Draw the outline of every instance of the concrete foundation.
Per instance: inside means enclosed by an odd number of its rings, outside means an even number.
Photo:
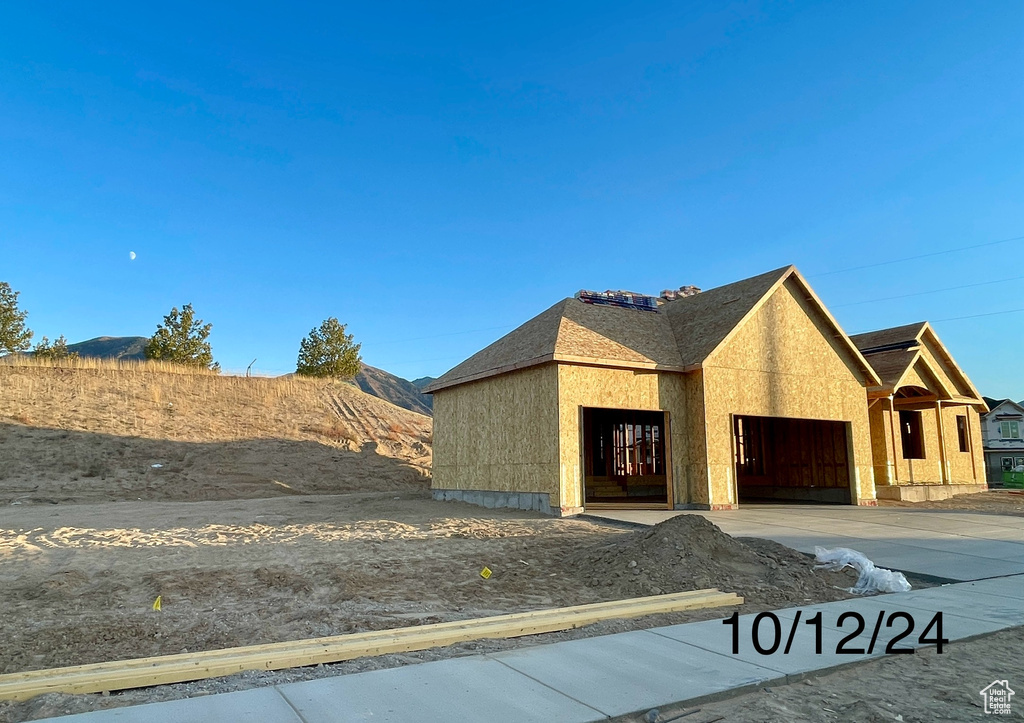
[[[468,503],[491,509],[498,508],[505,508],[537,511],[549,515],[554,515],[550,505],[550,495],[543,493],[513,492],[506,492],[481,490],[434,489],[432,493],[433,499],[441,501],[455,501]]]
[[[989,489],[987,484],[911,484],[907,485],[877,485],[876,490],[877,499],[913,502],[918,502],[947,499],[960,494],[969,494],[983,492]]]
[[[735,510],[739,509],[739,504],[711,504],[689,503],[674,504],[673,510],[680,510],[714,511]]]

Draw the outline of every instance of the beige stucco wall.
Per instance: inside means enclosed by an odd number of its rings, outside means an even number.
[[[590,407],[661,411],[668,411],[670,428],[668,452],[671,456],[671,483],[676,501],[687,497],[686,486],[687,452],[683,382],[683,374],[667,373],[564,364],[558,364],[560,492],[562,510],[583,507],[583,493],[581,439],[581,407]]]
[[[707,458],[710,505],[736,504],[731,414],[800,418],[849,422],[851,427],[856,500],[873,500],[875,496],[866,392],[854,362],[834,338],[834,333],[786,283],[704,364],[703,378],[707,432]]]
[[[559,375],[555,364],[547,364],[441,390],[434,394],[434,427],[432,481],[432,489],[485,490],[549,494],[552,507],[558,506],[559,476],[557,388]]]

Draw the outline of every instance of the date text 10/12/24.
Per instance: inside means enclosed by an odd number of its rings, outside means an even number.
[[[914,648],[899,646],[900,642],[912,635],[915,629],[914,614],[900,611],[888,613],[883,610],[877,614],[868,646],[855,647],[853,641],[864,633],[866,626],[864,618],[860,613],[852,611],[844,612],[838,616],[837,625],[841,632],[851,631],[836,644],[835,654],[873,654],[882,628],[896,631],[896,635],[890,638],[884,649],[885,654],[914,654]],[[784,639],[782,622],[774,612],[761,612],[753,618],[751,628],[751,642],[755,651],[761,655],[773,655],[783,646],[782,654],[789,654],[799,627],[803,611],[798,610]],[[937,653],[943,653],[943,645],[950,643],[942,634],[942,612],[936,612],[916,640],[921,645],[935,645]],[[815,654],[822,655],[822,613],[818,612],[802,622],[813,629],[815,637]],[[740,654],[740,615],[737,611],[731,616],[723,620],[722,624],[732,627],[732,655]]]

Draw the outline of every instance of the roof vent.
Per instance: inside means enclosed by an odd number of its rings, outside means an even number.
[[[701,288],[691,285],[680,286],[679,290],[665,290],[661,292],[660,297],[665,300],[676,300],[676,299],[689,297],[701,293]]]
[[[608,290],[604,292],[581,290],[574,297],[584,303],[599,305],[605,305],[647,311],[657,311],[657,300],[653,297],[627,291],[615,290]]]

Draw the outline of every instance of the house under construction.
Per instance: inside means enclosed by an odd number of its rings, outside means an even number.
[[[878,498],[926,499],[985,488],[979,413],[986,405],[927,323],[848,337],[796,269],[791,266],[703,292],[687,286],[658,300],[627,294],[585,292],[559,302],[435,380],[425,389],[434,395],[433,493],[436,498],[570,514],[602,507],[729,509],[748,501],[781,500],[870,505]]]

